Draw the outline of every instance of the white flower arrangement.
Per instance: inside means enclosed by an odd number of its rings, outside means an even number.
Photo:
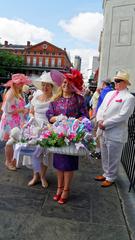
[[[12,145],[20,141],[21,139],[21,129],[17,127],[14,127],[11,131],[9,138],[9,139],[6,144],[7,145]]]

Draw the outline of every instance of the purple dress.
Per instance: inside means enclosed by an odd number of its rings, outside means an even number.
[[[68,98],[61,97],[57,100],[53,102],[50,103],[48,111],[45,113],[49,121],[51,117],[60,115],[61,114],[65,115],[68,117],[73,117],[78,118],[82,116],[84,116],[88,117],[88,113],[84,103],[84,99],[82,96],[75,94],[72,97]],[[78,169],[78,156],[72,156],[60,154],[54,154],[53,163],[54,167],[59,170],[62,171],[73,171]]]

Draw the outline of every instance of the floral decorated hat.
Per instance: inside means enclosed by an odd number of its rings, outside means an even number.
[[[26,85],[31,83],[31,80],[29,79],[28,78],[26,75],[19,73],[15,74],[13,74],[12,77],[11,81],[10,79],[5,85],[4,83],[4,86],[9,87],[10,87],[14,84],[19,85],[19,84]]]
[[[80,71],[76,69],[72,68],[71,68],[69,73],[62,73],[57,70],[51,70],[51,75],[52,79],[56,82],[58,86],[61,86],[63,82],[64,79],[67,79],[70,83],[71,84],[73,89],[76,93],[81,94],[83,90],[83,86],[84,82],[83,81],[83,77]]]
[[[66,73],[64,74],[66,79],[70,82],[72,86],[75,91],[75,92],[80,93],[83,91],[83,86],[84,82],[83,81],[83,77],[80,71],[76,69],[72,68],[70,69],[70,73]]]

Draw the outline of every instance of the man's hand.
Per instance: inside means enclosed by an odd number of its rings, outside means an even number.
[[[103,125],[103,121],[99,121],[98,123],[98,127],[103,130],[105,129],[105,126]]]

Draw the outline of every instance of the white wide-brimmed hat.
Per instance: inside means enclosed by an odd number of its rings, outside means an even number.
[[[123,71],[118,71],[117,75],[113,78],[115,79],[113,80],[118,79],[125,81],[127,84],[127,85],[131,85],[130,81],[129,80],[129,75],[126,71],[122,70]]]
[[[54,81],[53,81],[51,77],[50,72],[43,72],[41,76],[38,78],[32,81],[33,85],[35,85],[36,88],[42,90],[42,83],[48,83],[53,85],[53,89],[54,91],[57,90],[57,86]]]

